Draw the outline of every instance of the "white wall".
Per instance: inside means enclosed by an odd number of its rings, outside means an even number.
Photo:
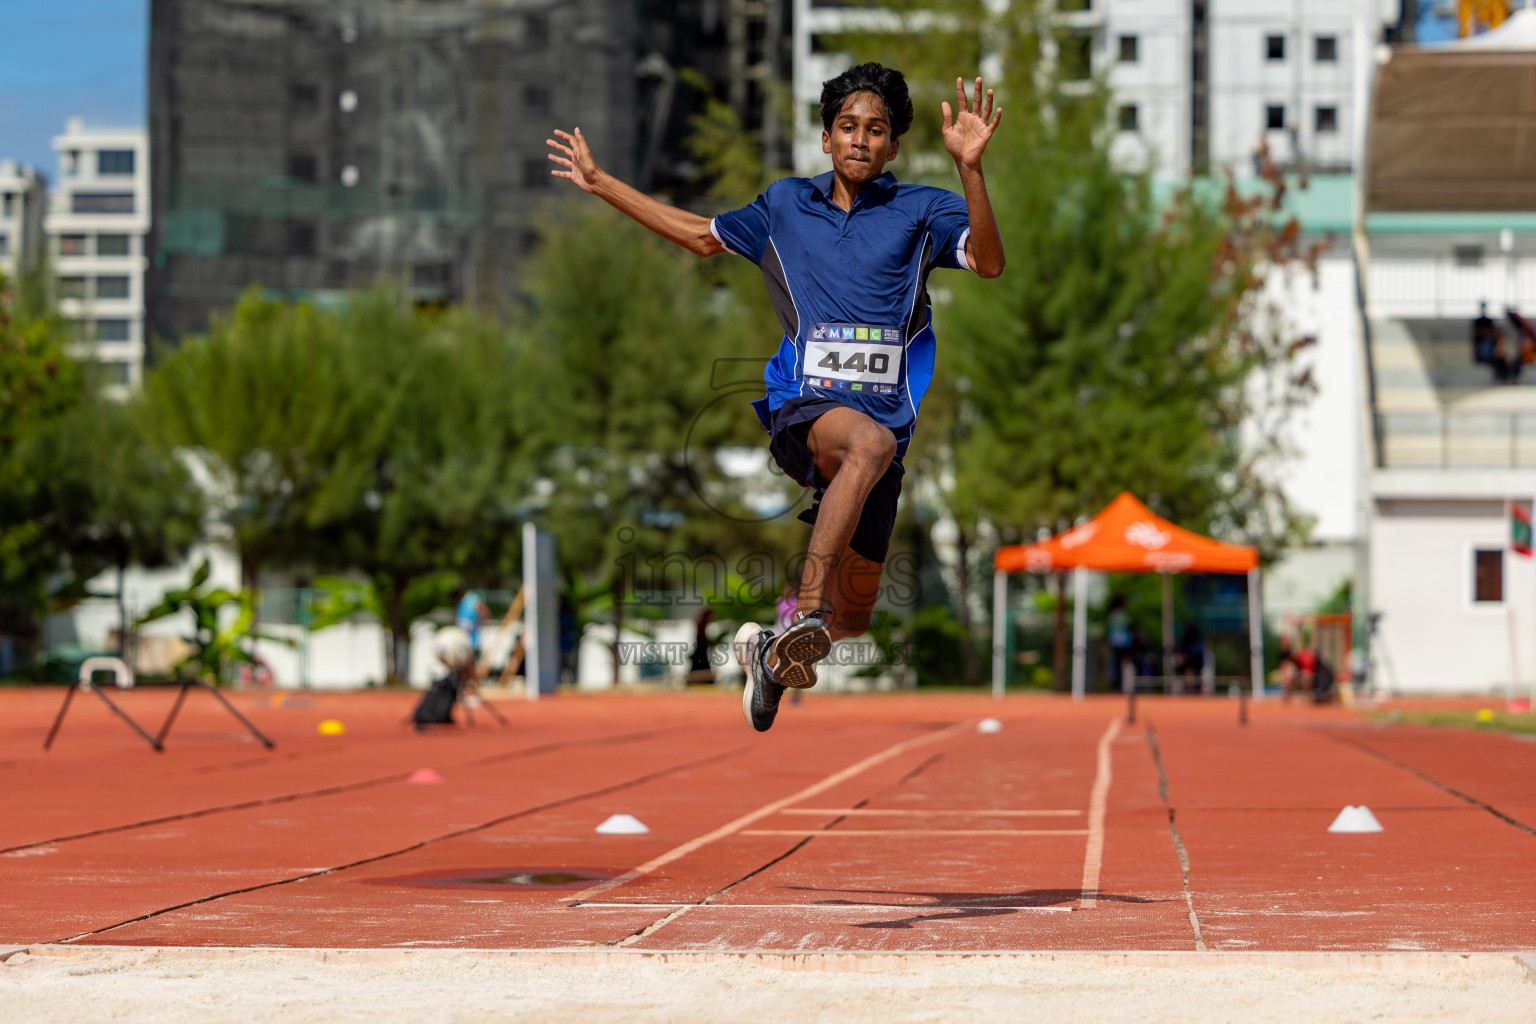
[[[1299,334],[1316,336],[1317,344],[1298,357],[1301,365],[1310,368],[1319,391],[1309,404],[1294,414],[1287,437],[1299,456],[1285,467],[1279,481],[1296,508],[1316,518],[1312,540],[1331,543],[1350,542],[1360,536],[1359,510],[1361,498],[1364,418],[1362,406],[1362,343],[1356,301],[1354,262],[1344,250],[1321,260],[1315,284],[1307,275],[1297,274],[1290,282],[1271,281],[1271,294],[1282,301]]]
[[[1460,472],[1435,474],[1382,471],[1376,474],[1376,510],[1371,535],[1371,603],[1382,615],[1374,652],[1378,665],[1375,686],[1413,693],[1509,691],[1515,680],[1511,655],[1512,609],[1523,692],[1529,693],[1536,664],[1536,566],[1531,559],[1505,553],[1504,603],[1473,602],[1473,552],[1477,547],[1505,548],[1509,528],[1505,503],[1494,492],[1506,486],[1513,494],[1530,495],[1536,487],[1536,474]],[[1402,486],[1402,481],[1416,478],[1429,486]],[[1441,497],[1413,496],[1437,489],[1444,493]]]

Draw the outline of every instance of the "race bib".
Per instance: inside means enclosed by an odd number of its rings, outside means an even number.
[[[899,378],[902,350],[900,329],[867,325],[815,324],[806,343],[802,379],[813,387],[894,395]]]

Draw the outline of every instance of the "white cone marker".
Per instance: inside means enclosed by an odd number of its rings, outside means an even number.
[[[599,825],[595,831],[600,834],[615,835],[633,835],[646,834],[651,830],[634,816],[626,814],[614,814]]]
[[[977,731],[981,733],[997,733],[1002,731],[1003,725],[998,719],[988,717],[980,721],[977,726]]]
[[[409,784],[439,784],[445,782],[445,778],[431,768],[422,768],[412,773],[405,781]]]
[[[1327,830],[1331,833],[1378,833],[1384,831],[1383,827],[1366,805],[1355,806],[1351,804],[1342,810]]]

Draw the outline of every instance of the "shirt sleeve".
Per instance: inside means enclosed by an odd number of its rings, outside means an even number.
[[[769,241],[769,193],[765,192],[747,206],[715,217],[710,222],[710,231],[727,251],[746,257],[755,264],[760,262]]]
[[[968,209],[963,196],[944,190],[936,189],[937,194],[928,211],[928,229],[934,240],[934,250],[932,260],[933,266],[966,270],[970,269],[964,250],[970,232]]]

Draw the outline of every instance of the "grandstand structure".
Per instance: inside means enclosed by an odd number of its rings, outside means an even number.
[[[1510,505],[1529,511],[1536,488],[1536,365],[1526,365],[1517,382],[1505,379],[1473,353],[1472,325],[1485,303],[1510,358],[1518,355],[1524,336],[1520,320],[1536,309],[1536,11],[1519,10],[1495,29],[1443,46],[1382,50],[1374,67],[1354,229],[1366,387],[1363,394],[1369,610],[1381,616],[1373,642],[1378,686],[1413,691],[1527,692],[1536,676],[1536,564],[1509,549]]]

